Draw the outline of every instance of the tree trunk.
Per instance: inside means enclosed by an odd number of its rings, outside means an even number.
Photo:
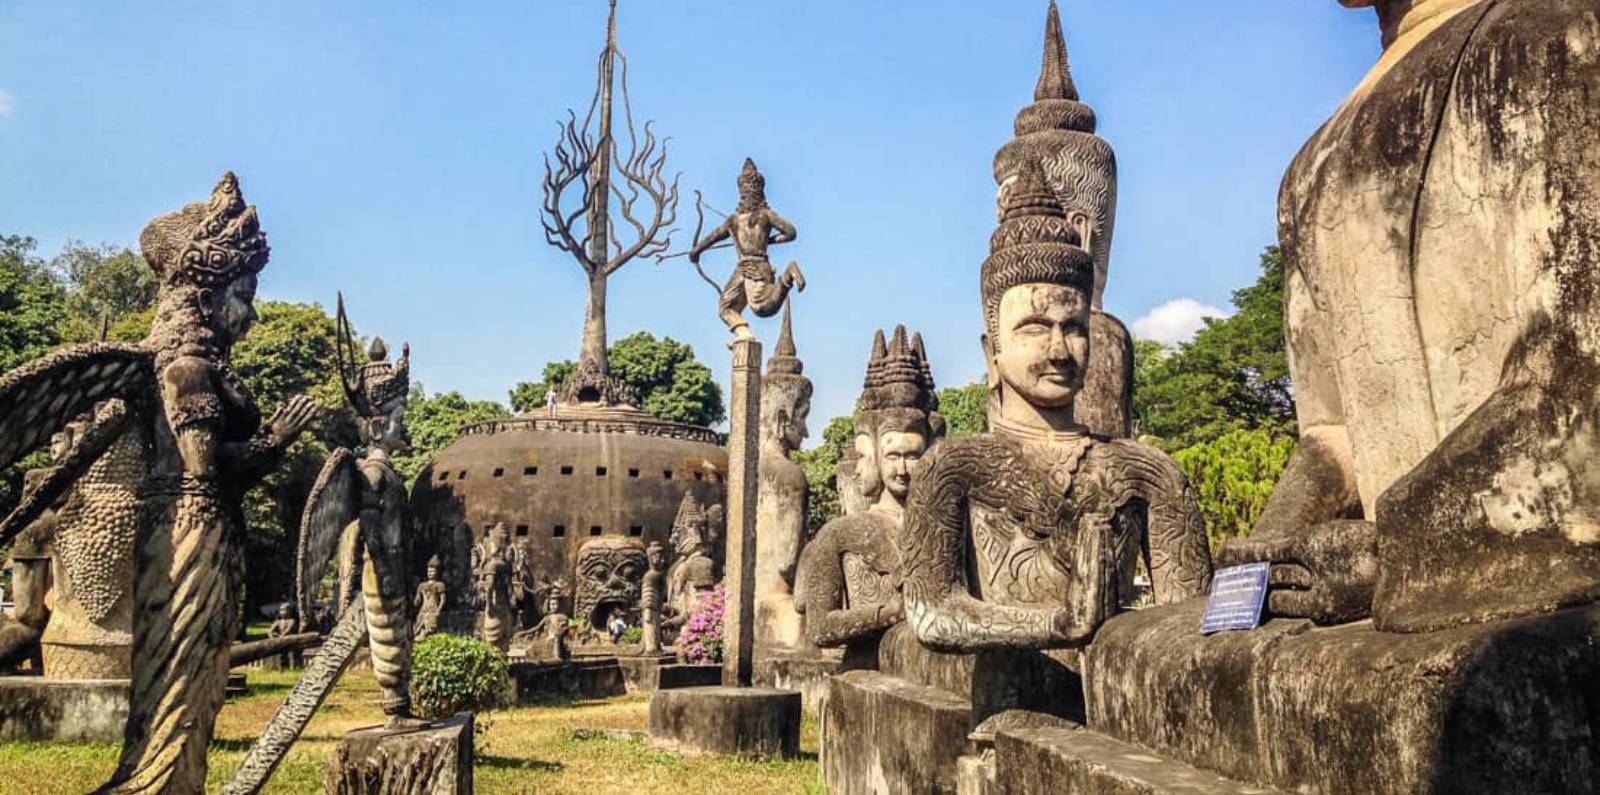
[[[591,365],[602,375],[609,374],[606,353],[607,338],[605,305],[606,301],[607,276],[597,268],[595,272],[589,274],[589,285],[587,306],[580,352],[580,365]]]
[[[420,729],[388,729],[376,727],[354,731],[342,740],[330,761],[325,781],[325,792],[337,795],[470,795],[473,791],[473,717],[471,713],[461,713],[449,719]]]

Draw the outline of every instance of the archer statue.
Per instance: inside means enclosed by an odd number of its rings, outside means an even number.
[[[742,314],[746,305],[762,318],[772,317],[783,306],[791,286],[798,291],[804,291],[806,281],[797,264],[792,260],[779,276],[767,257],[769,245],[792,242],[798,235],[793,225],[768,205],[765,195],[765,178],[748,157],[738,178],[740,198],[737,210],[689,250],[688,259],[698,267],[701,255],[723,240],[730,240],[739,257],[736,267],[720,290],[719,315],[739,340],[753,337]]]

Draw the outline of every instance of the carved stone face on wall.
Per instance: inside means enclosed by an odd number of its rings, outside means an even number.
[[[986,340],[986,352],[990,360],[991,378],[997,378],[1004,388],[1033,406],[1056,409],[1069,407],[1082,387],[1089,351],[1089,303],[1083,291],[1056,284],[1039,283],[1018,285],[1006,291],[999,302],[996,327],[998,340]]]
[[[614,612],[629,612],[638,606],[642,579],[648,567],[645,548],[638,542],[621,538],[597,538],[585,543],[578,552],[576,569],[578,578],[574,609],[577,616],[588,621],[592,627],[603,627]]]

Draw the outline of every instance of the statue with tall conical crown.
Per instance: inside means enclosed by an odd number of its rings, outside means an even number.
[[[746,158],[738,178],[739,202],[735,212],[704,237],[698,237],[687,254],[696,266],[705,252],[725,240],[730,240],[738,256],[737,264],[719,293],[719,316],[739,340],[753,337],[741,312],[747,307],[763,318],[770,317],[787,304],[789,289],[803,291],[807,283],[796,262],[791,261],[782,273],[778,274],[769,259],[769,246],[791,242],[798,236],[795,226],[769,206],[765,192],[765,178],[752,159]]]
[[[756,638],[758,643],[794,647],[801,641],[801,626],[793,594],[794,572],[805,540],[809,493],[804,471],[790,458],[792,453],[800,449],[808,435],[807,423],[814,384],[803,373],[804,367],[794,343],[791,311],[786,305],[778,340],[761,381],[758,481],[756,516]]]
[[[877,668],[877,639],[904,616],[899,590],[900,556],[895,540],[903,525],[905,502],[925,452],[944,434],[944,420],[937,412],[938,400],[920,333],[908,340],[905,328],[897,325],[888,344],[881,329],[876,335],[856,416],[854,446],[858,455],[853,482],[870,508],[830,520],[804,547],[795,580],[807,637],[818,647],[844,647],[846,668]]]

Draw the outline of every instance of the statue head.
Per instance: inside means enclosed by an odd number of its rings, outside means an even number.
[[[425,579],[429,581],[435,581],[439,580],[439,573],[441,566],[440,557],[436,554],[429,558],[426,564],[426,575]]]
[[[897,506],[902,506],[918,464],[924,452],[943,432],[943,418],[937,414],[938,399],[920,333],[908,341],[905,327],[897,325],[888,344],[882,331],[877,332],[860,399],[855,442],[858,459],[854,469],[858,488],[869,500],[884,497]]]
[[[686,492],[682,500],[673,524],[670,540],[676,555],[679,559],[684,559],[697,553],[703,553],[706,540],[706,519],[697,500],[691,492]]]
[[[624,613],[638,605],[643,575],[648,568],[646,549],[632,538],[602,537],[587,541],[579,550],[576,563],[577,583],[574,608],[576,614],[594,627],[603,627],[613,614]]]
[[[1090,297],[1094,281],[1094,260],[1081,244],[1085,231],[1082,219],[1070,218],[1044,182],[1039,164],[1026,160],[1001,188],[1000,222],[991,239],[991,253],[982,266],[981,283],[985,328],[983,340],[992,412],[1004,411],[1007,401],[1019,401],[1038,411],[1070,414],[1074,398],[1082,388],[1089,355]]]
[[[159,216],[147,225],[140,236],[141,253],[161,281],[157,309],[150,337],[159,350],[171,355],[200,355],[218,359],[247,332],[256,319],[254,304],[258,273],[268,262],[270,251],[259,225],[255,207],[245,204],[234,173],[224,173],[207,203],[191,203],[175,213]]]
[[[282,620],[295,618],[297,612],[294,603],[286,601],[279,603],[277,610],[277,618]]]
[[[409,391],[409,345],[403,345],[399,359],[393,363],[388,362],[389,350],[381,337],[375,337],[367,350],[364,363],[358,365],[356,338],[347,317],[341,292],[338,297],[337,312],[337,355],[341,381],[348,401],[357,415],[360,435],[366,448],[387,454],[404,449],[410,444],[405,421]]]
[[[747,157],[737,179],[737,183],[740,197],[737,212],[750,212],[768,206],[764,191],[765,185],[765,178],[757,168],[752,159]]]
[[[811,380],[803,375],[803,363],[798,357],[793,338],[790,307],[786,301],[780,335],[762,381],[761,408],[761,437],[764,444],[775,445],[786,452],[800,449],[809,434],[806,425],[810,409],[813,387]]]
[[[663,545],[658,542],[651,542],[646,547],[646,556],[648,564],[649,571],[660,571],[664,569],[666,553]]]

